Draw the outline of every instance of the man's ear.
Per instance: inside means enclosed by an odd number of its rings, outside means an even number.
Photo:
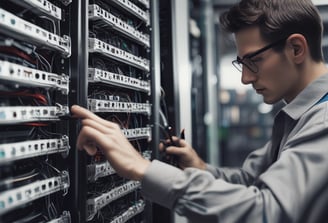
[[[303,62],[306,58],[308,53],[309,53],[307,41],[305,37],[301,34],[294,34],[290,35],[286,41],[287,41],[287,46],[289,47],[290,51],[290,55],[293,61],[297,64],[299,64]]]

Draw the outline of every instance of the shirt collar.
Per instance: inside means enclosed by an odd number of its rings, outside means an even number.
[[[295,120],[299,119],[302,115],[317,103],[328,91],[328,74],[326,74],[321,76],[315,80],[311,83],[297,95],[295,99],[285,106],[282,110],[293,119]]]

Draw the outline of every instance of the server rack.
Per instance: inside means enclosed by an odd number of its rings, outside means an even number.
[[[70,222],[70,211],[63,205],[70,187],[70,175],[66,160],[70,151],[68,122],[61,119],[69,113],[68,102],[70,74],[71,39],[67,21],[69,20],[70,1],[60,1],[13,0],[9,1],[1,1],[0,6],[0,129],[0,222]]]
[[[0,123],[1,127],[0,146],[0,222],[68,222],[153,222],[153,205],[142,198],[139,191],[140,183],[124,179],[118,176],[105,159],[100,149],[94,158],[77,151],[75,145],[80,126],[79,120],[70,120],[69,106],[76,104],[86,107],[101,117],[118,123],[126,136],[145,158],[151,159],[159,156],[156,150],[159,140],[159,128],[153,123],[159,123],[158,111],[160,94],[158,77],[159,73],[159,53],[158,36],[154,22],[158,18],[151,13],[158,8],[157,4],[147,0],[84,0],[80,1],[60,0],[11,0],[0,3]],[[153,47],[157,47],[157,52],[153,52]]]
[[[107,120],[115,122],[120,126],[124,134],[141,154],[146,158],[151,159],[151,153],[148,143],[151,138],[151,125],[150,121],[151,111],[151,105],[150,96],[151,92],[150,75],[150,32],[149,1],[130,1],[114,0],[110,1],[100,0],[90,0],[88,4],[88,52],[88,86],[87,105],[88,109]],[[87,160],[87,181],[86,222],[93,222],[143,222],[145,217],[143,214],[146,204],[139,191],[140,187],[140,182],[123,179],[117,175],[100,150],[94,156]]]

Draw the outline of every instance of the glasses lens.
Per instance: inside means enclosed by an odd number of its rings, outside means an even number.
[[[255,63],[249,58],[244,58],[243,61],[242,61],[245,66],[251,71],[255,73],[259,70],[258,69]]]
[[[232,61],[233,66],[239,71],[241,72],[242,70],[242,63],[237,60],[233,60],[235,61]]]
[[[237,70],[241,72],[242,72],[243,68],[243,66],[245,66],[251,71],[255,73],[259,72],[258,71],[258,68],[254,62],[249,58],[245,57],[247,58],[245,58],[241,60],[237,60],[239,59],[232,61],[232,63]]]

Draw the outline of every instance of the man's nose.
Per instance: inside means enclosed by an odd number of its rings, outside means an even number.
[[[242,73],[241,82],[246,85],[250,84],[256,81],[257,77],[257,75],[246,67],[244,66],[242,70]]]

